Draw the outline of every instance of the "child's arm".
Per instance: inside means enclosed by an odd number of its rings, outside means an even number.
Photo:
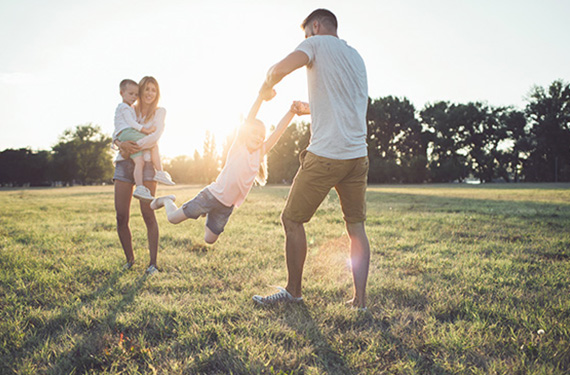
[[[303,115],[311,114],[310,109],[309,103],[299,101],[295,101],[292,106],[292,110],[295,114],[300,116]]]
[[[283,134],[294,117],[296,113],[294,110],[295,101],[289,110],[283,117],[278,124],[273,132],[272,132],[264,143],[263,148],[265,155],[269,152],[277,142]]]
[[[136,130],[145,134],[150,134],[143,131],[144,127],[136,121],[136,117],[131,109],[125,106],[121,108],[121,114],[123,118],[129,127],[133,128]]]
[[[271,98],[267,99],[262,99],[261,95],[258,95],[247,117],[245,123],[249,123],[255,119],[263,101],[267,101],[272,99],[276,94],[275,90],[273,90]]]

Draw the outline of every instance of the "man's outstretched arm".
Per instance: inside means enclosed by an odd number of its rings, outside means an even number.
[[[304,52],[298,51],[294,51],[282,60],[270,68],[268,72],[265,80],[260,90],[260,96],[265,100],[271,100],[273,93],[273,87],[285,77],[292,72],[308,64],[309,62],[309,57]]]

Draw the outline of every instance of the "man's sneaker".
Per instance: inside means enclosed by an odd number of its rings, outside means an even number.
[[[123,270],[130,270],[134,264],[134,260],[133,262],[128,262],[123,266]]]
[[[149,189],[142,185],[136,187],[132,196],[140,200],[149,202],[153,200],[154,200],[154,198],[151,193]]]
[[[253,296],[253,300],[257,303],[263,305],[271,305],[283,302],[299,302],[304,299],[301,297],[294,297],[284,288],[276,286],[279,292],[265,297],[257,295]]]
[[[158,182],[166,185],[170,185],[171,186],[176,184],[173,182],[171,177],[169,173],[165,171],[157,171],[155,174],[154,180]]]
[[[159,209],[164,206],[165,199],[166,200],[170,200],[174,202],[176,200],[176,196],[174,195],[169,195],[160,197],[154,199],[150,204],[151,209],[155,210]]]
[[[158,268],[154,265],[150,265],[147,269],[145,273],[150,276],[151,275],[159,272]]]

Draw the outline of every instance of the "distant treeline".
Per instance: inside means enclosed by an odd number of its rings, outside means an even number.
[[[510,107],[495,107],[481,102],[462,104],[444,102],[428,103],[419,113],[408,99],[391,96],[369,100],[368,113],[368,147],[370,162],[369,183],[411,183],[463,181],[468,178],[474,178],[482,182],[503,181],[549,182],[570,181],[570,85],[558,79],[547,88],[534,86],[527,97],[527,105],[523,111]],[[113,170],[110,136],[102,134],[100,126],[87,124],[65,132],[51,151],[33,151],[29,149],[8,149],[0,152],[0,183],[4,186],[111,183]],[[214,136],[207,132],[202,153],[195,151],[193,156],[179,156],[163,163],[177,183],[209,183],[215,179],[224,161],[232,138],[225,139],[221,156],[217,153]],[[310,135],[309,124],[299,123],[290,126],[268,156],[269,183],[290,183],[299,165],[298,154],[308,146]]]

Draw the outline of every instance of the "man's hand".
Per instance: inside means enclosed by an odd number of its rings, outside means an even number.
[[[263,101],[269,101],[272,99],[276,96],[276,91],[265,82],[264,82],[259,92],[259,95]]]
[[[304,115],[310,114],[310,108],[309,103],[299,101],[295,101],[292,103],[291,110],[292,112],[299,116]]]
[[[141,150],[140,146],[138,146],[136,142],[132,141],[126,141],[122,142],[118,145],[120,154],[123,158],[127,159],[129,158],[131,154],[135,153]]]

